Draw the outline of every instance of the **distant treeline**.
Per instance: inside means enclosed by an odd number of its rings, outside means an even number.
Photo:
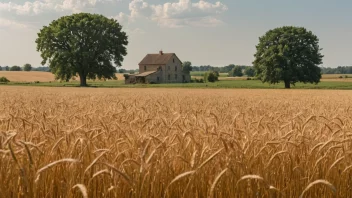
[[[0,71],[22,71],[23,69],[22,67],[14,65],[15,66],[0,66]],[[50,72],[50,68],[48,67],[43,66],[37,67],[33,67],[29,66],[31,67],[27,70],[30,71],[37,71]]]
[[[210,65],[204,66],[192,66],[192,71],[216,71],[220,73],[228,73],[233,70],[236,66],[240,67],[242,69],[247,69],[245,68],[250,67],[252,66],[239,65],[229,64],[231,65],[221,67],[211,66]]]
[[[325,74],[352,74],[352,66],[338,66],[337,68],[321,67],[322,73]]]
[[[251,66],[229,64],[231,65],[221,67],[211,66],[210,65],[204,66],[192,66],[192,71],[205,71],[203,72],[210,71],[216,71],[220,73],[228,73],[234,69],[237,66],[244,70],[248,68],[249,67],[253,67]],[[323,67],[321,67],[321,70],[322,74],[352,74],[352,66],[338,66],[337,68]]]
[[[49,67],[42,66],[40,67],[34,67],[33,66],[32,71],[39,71],[50,72],[51,71]]]
[[[136,69],[132,70],[134,69],[129,70],[123,69],[118,69],[117,72],[119,73],[123,73],[134,74],[139,72],[139,69]]]
[[[229,64],[231,65],[219,67],[210,65],[196,66],[192,66],[192,71],[205,71],[203,72],[212,71],[216,71],[220,73],[228,73],[230,72],[237,66],[243,70],[248,69],[246,68],[251,68],[252,66],[241,65]],[[337,68],[323,67],[321,67],[321,70],[322,74],[352,74],[352,66],[338,66]],[[40,66],[38,67],[33,67],[32,66],[31,71],[38,71],[49,72],[51,71],[49,67],[45,66]],[[129,73],[131,74],[138,73],[138,69],[132,69],[128,70],[124,69],[120,68],[122,69],[117,69],[118,74],[119,73]],[[0,66],[0,71],[10,71],[11,66]]]

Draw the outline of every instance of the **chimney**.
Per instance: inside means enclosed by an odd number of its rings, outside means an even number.
[[[163,55],[163,51],[161,49],[159,52],[160,55]]]

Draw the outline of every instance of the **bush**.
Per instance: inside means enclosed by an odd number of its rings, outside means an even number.
[[[35,85],[36,84],[40,83],[40,81],[34,81]]]
[[[217,77],[216,78],[216,74],[213,72],[212,72],[208,74],[207,78],[208,82],[215,82]]]
[[[248,77],[247,76],[247,80],[252,80],[252,78]]]
[[[6,83],[11,82],[5,77],[0,77],[0,83]]]
[[[204,81],[205,80],[201,79],[193,78],[195,79],[191,79],[190,82],[191,83],[204,83]]]
[[[218,73],[214,71],[209,71],[211,72],[206,72],[204,75],[204,81],[207,82],[213,82],[218,81]]]
[[[339,76],[339,78],[343,78],[343,76]]]

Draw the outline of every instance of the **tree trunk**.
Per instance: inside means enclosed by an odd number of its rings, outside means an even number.
[[[80,86],[82,87],[86,87],[87,86],[87,82],[86,79],[87,79],[86,75],[80,74]]]
[[[288,89],[290,88],[290,81],[284,81],[285,85],[285,88]]]

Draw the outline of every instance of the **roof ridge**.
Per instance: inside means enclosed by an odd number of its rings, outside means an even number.
[[[171,58],[173,56],[177,54],[173,53],[165,53],[161,54],[159,53],[157,54],[147,54],[139,64],[167,64],[167,63]]]

